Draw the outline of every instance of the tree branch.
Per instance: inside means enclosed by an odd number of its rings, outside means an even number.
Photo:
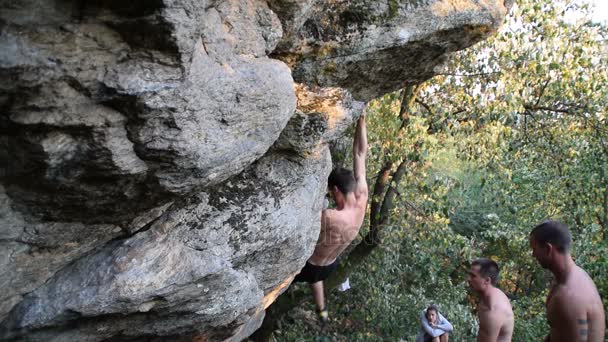
[[[381,202],[387,186],[389,179],[390,173],[393,163],[389,161],[387,161],[378,173],[374,187],[371,203],[370,214],[370,230],[373,230],[377,228],[380,218],[380,214]]]
[[[415,102],[423,107],[428,111],[431,116],[435,116],[435,114],[432,110],[429,105],[418,99],[415,99]]]
[[[538,106],[542,97],[544,94],[545,90],[548,85],[550,81],[549,77],[544,83],[539,93],[537,100],[535,104],[535,106]]]
[[[503,72],[501,71],[497,71],[493,72],[481,73],[465,74],[461,74],[445,73],[440,73],[435,75],[441,76],[445,76],[464,77],[469,77],[486,76],[498,74],[500,74]]]
[[[563,113],[568,114],[572,114],[570,110],[566,109],[549,107],[543,106],[524,104],[524,109],[528,110],[529,111],[549,111]]]
[[[416,99],[418,93],[422,87],[422,84],[417,85],[409,86],[403,89],[400,109],[399,116],[402,121],[401,125],[399,129],[400,130],[404,129],[409,123],[409,119],[413,112],[413,105]]]
[[[394,207],[394,200],[397,194],[397,187],[406,170],[406,164],[408,160],[406,159],[401,162],[397,168],[392,174],[390,178],[390,185],[385,195],[378,215],[378,219],[375,226],[370,228],[368,235],[364,239],[368,244],[377,245],[380,243],[379,234],[388,221],[391,209]]]

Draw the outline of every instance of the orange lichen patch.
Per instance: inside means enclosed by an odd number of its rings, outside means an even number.
[[[467,26],[465,27],[465,31],[470,35],[475,35],[486,36],[491,34],[498,30],[497,29],[497,28],[485,25],[482,25],[478,26]]]
[[[318,113],[322,113],[327,118],[328,126],[330,129],[335,127],[337,122],[342,120],[346,116],[346,112],[341,103],[346,95],[346,93],[344,89],[332,87],[323,88],[317,87],[311,87],[301,84],[295,84],[294,87],[297,99],[297,109],[304,113],[309,113],[313,112]]]
[[[431,7],[431,11],[437,16],[444,17],[457,12],[472,11],[478,11],[482,9],[500,9],[500,12],[506,12],[506,8],[504,6],[504,1],[494,0],[445,0],[434,3]]]
[[[294,274],[287,278],[281,283],[273,289],[273,290],[266,294],[262,300],[263,308],[264,310],[270,306],[282,292],[282,290],[290,285],[292,281],[296,274],[294,272]]]
[[[259,309],[255,310],[251,310],[247,313],[253,314],[250,316],[249,323],[244,324],[239,327],[234,333],[232,336],[231,341],[239,341],[246,337],[247,337],[247,335],[243,336],[244,332],[244,330],[247,330],[248,326],[252,322],[259,322],[261,323],[263,319],[265,314],[263,310]]]
[[[287,55],[283,55],[277,56],[275,57],[283,62],[292,70],[294,69],[301,55],[297,54],[289,54]]]
[[[318,44],[312,45],[307,42],[303,42],[302,45],[293,50],[289,53],[276,55],[273,57],[283,62],[292,70],[296,67],[297,63],[301,60],[313,59],[314,60],[323,60],[335,55],[337,50],[340,46],[340,43],[336,42],[325,42],[319,45]]]
[[[323,72],[327,74],[336,72],[338,68],[336,63],[332,61],[328,62],[323,65]]]
[[[192,338],[192,342],[206,342],[211,340],[211,334],[202,334],[200,335],[195,336]]]
[[[339,42],[326,42],[317,49],[316,52],[317,56],[322,58],[331,56],[334,52],[339,46]]]

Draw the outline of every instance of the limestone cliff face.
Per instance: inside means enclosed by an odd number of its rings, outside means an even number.
[[[511,4],[501,0],[373,0],[331,1],[301,0],[240,1],[236,0],[93,0],[1,0],[0,5],[0,290],[0,339],[75,341],[178,339],[239,340],[251,334],[260,324],[266,307],[286,287],[313,250],[319,229],[320,212],[331,162],[327,146],[361,114],[367,100],[431,77],[450,53],[467,47],[495,32]]]

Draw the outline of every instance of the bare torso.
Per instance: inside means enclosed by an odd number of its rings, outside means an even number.
[[[340,254],[356,237],[363,222],[365,214],[365,209],[367,201],[367,191],[356,196],[353,192],[349,194],[350,198],[347,200],[347,204],[342,210],[334,209],[325,209],[322,214],[320,234],[313,254],[308,261],[315,265],[322,266],[332,264]]]
[[[555,284],[551,289],[547,299],[547,316],[550,326],[550,342],[573,342],[577,341],[600,342],[604,342],[605,326],[605,315],[602,301],[595,285],[592,280],[584,270],[576,266],[563,284]]]
[[[478,314],[480,325],[480,331],[478,341],[506,342],[510,342],[512,338],[514,327],[514,316],[510,302],[506,295],[500,290],[496,288],[493,288],[488,302],[480,302],[478,309]],[[499,331],[495,340],[494,337],[488,337],[496,335],[489,332],[497,330]]]

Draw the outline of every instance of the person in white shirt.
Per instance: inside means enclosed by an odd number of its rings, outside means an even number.
[[[448,342],[449,334],[453,329],[452,324],[444,317],[440,313],[435,305],[430,305],[427,309],[423,310],[420,317],[420,331],[415,342]]]

